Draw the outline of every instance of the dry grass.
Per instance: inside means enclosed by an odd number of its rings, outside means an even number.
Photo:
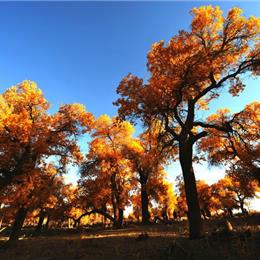
[[[220,232],[210,233],[213,226],[218,226],[217,222],[211,221],[206,222],[206,227],[209,232],[207,236],[200,240],[192,241],[187,238],[187,223],[184,222],[168,226],[161,225],[141,226],[131,226],[125,229],[117,230],[82,230],[77,232],[69,230],[54,230],[37,238],[32,238],[28,237],[18,241],[8,249],[0,248],[0,259],[54,259],[116,259],[143,259],[211,259],[243,259],[248,260],[260,259],[260,233],[259,218],[252,221],[242,221],[236,220],[232,223],[237,231],[228,236]],[[149,237],[139,242],[136,238],[143,232],[147,232]],[[251,230],[250,236],[245,235],[243,230],[248,228],[250,225]],[[5,241],[1,241],[0,245],[4,245]]]

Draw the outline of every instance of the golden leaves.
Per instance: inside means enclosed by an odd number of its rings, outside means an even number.
[[[201,99],[197,102],[198,108],[198,109],[207,110],[209,109],[208,104],[209,101],[205,99]]]
[[[199,100],[196,108],[203,109],[207,109],[207,103],[217,97],[219,90],[226,85],[231,77],[229,92],[235,96],[244,91],[244,86],[239,77],[240,74],[249,71],[257,75],[259,71],[258,65],[259,51],[259,45],[260,19],[254,17],[246,18],[242,16],[242,11],[238,8],[232,8],[226,17],[223,17],[222,12],[219,7],[207,6],[202,6],[191,11],[193,18],[190,32],[186,31],[181,31],[166,44],[162,41],[155,43],[152,47],[147,56],[147,68],[151,75],[146,84],[139,78],[131,74],[125,77],[121,82],[117,90],[122,96],[114,103],[119,106],[119,113],[122,118],[140,118],[148,125],[153,117],[163,116],[167,113],[171,113],[177,104],[184,107],[189,100]],[[239,67],[240,69],[234,77],[231,76]],[[216,90],[212,85],[216,85]],[[241,66],[247,64],[249,66]]]
[[[57,176],[58,168],[60,172],[68,163],[73,162],[79,163],[83,158],[77,143],[77,138],[81,134],[91,130],[94,119],[91,113],[87,112],[84,106],[80,104],[63,105],[56,114],[52,115],[48,114],[49,105],[42,92],[33,81],[25,81],[6,90],[0,97],[0,140],[1,144],[0,165],[1,169],[6,169],[4,175],[1,175],[1,181],[3,180],[5,190],[11,204],[16,205],[22,205],[26,207],[37,207],[44,204],[49,206],[60,200],[53,195],[55,189],[60,189],[62,182]],[[45,163],[49,160],[55,160],[55,167]]]
[[[217,32],[223,27],[224,18],[223,18],[221,9],[217,6],[216,7],[210,6],[202,6],[198,8],[193,8],[191,12],[194,17],[193,16],[192,25],[192,31],[195,33],[199,33],[201,36],[205,41],[211,40],[215,37]]]

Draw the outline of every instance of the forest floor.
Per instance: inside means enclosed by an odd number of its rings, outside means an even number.
[[[52,229],[45,232],[39,237],[33,237],[29,236],[29,229],[24,229],[21,239],[7,248],[4,234],[0,238],[0,259],[6,260],[9,259],[15,260],[24,259],[51,259],[55,260],[72,259],[136,259],[182,259],[203,259],[207,260],[220,259],[242,259],[249,260],[260,259],[260,219],[258,215],[257,217],[239,218],[229,219],[235,230],[231,233],[227,233],[221,230],[221,220],[211,220],[205,221],[204,225],[207,232],[204,238],[197,240],[189,240],[188,236],[187,221],[177,222],[170,225],[154,224],[146,226],[136,225],[132,224],[123,229],[116,229],[118,230],[95,228],[75,230],[71,229]]]

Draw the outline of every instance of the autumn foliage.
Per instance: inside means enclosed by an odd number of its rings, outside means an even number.
[[[190,31],[181,31],[167,42],[161,41],[153,44],[147,56],[148,81],[129,73],[122,79],[117,89],[119,97],[115,103],[118,108],[118,116],[112,117],[103,114],[96,119],[82,104],[69,104],[61,105],[56,113],[49,113],[50,105],[37,85],[31,81],[25,81],[8,89],[0,95],[0,221],[12,226],[10,240],[17,239],[25,221],[36,224],[34,235],[39,235],[43,227],[47,228],[52,225],[61,226],[65,223],[73,223],[74,227],[95,222],[111,223],[116,228],[121,228],[126,220],[141,222],[146,225],[155,222],[167,223],[184,218],[189,220],[190,238],[195,239],[204,236],[202,220],[223,214],[233,216],[233,210],[240,210],[243,215],[247,214],[246,204],[252,198],[256,197],[259,187],[260,176],[259,163],[260,103],[256,101],[246,105],[239,113],[233,113],[227,108],[222,108],[203,119],[201,110],[207,110],[211,101],[218,98],[224,90],[237,97],[245,88],[244,76],[257,77],[259,73],[260,55],[259,45],[260,19],[252,16],[248,18],[244,17],[240,8],[233,8],[224,16],[219,7],[205,6],[191,10],[192,18]],[[195,179],[193,163],[206,158],[212,165],[225,164],[227,176],[210,186],[204,181]],[[174,185],[167,180],[166,167],[173,161],[179,161],[183,178],[176,184],[178,192],[174,191]],[[78,183],[74,185],[65,183],[65,175],[71,166],[78,167],[80,175]],[[88,136],[88,152],[82,153],[81,136]],[[136,135],[134,123],[141,121],[144,127],[143,132]]]
[[[192,165],[194,149],[200,139],[208,136],[212,130],[227,134],[233,132],[233,122],[236,117],[226,118],[222,115],[225,111],[220,111],[220,120],[215,123],[215,116],[203,119],[197,116],[200,110],[207,109],[209,103],[220,96],[221,90],[226,87],[233,97],[242,92],[244,88],[241,75],[245,74],[253,76],[257,76],[259,72],[259,19],[254,17],[246,18],[242,15],[242,10],[238,8],[232,8],[225,17],[219,7],[205,6],[198,8],[194,8],[191,12],[193,18],[190,31],[180,31],[178,35],[172,37],[166,45],[163,40],[154,44],[147,56],[147,68],[151,77],[146,81],[134,75],[130,74],[123,78],[116,91],[121,96],[115,103],[119,108],[119,115],[123,118],[127,118],[133,121],[140,118],[149,129],[155,120],[160,122],[164,128],[159,136],[165,136],[165,146],[173,146],[177,144],[180,162],[182,169],[189,213],[190,233],[190,238],[200,238],[203,234],[202,223],[194,173]]]

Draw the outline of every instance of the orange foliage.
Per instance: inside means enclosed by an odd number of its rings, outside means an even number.
[[[220,132],[215,129],[208,129],[208,136],[201,139],[199,146],[202,152],[206,152],[211,163],[215,164],[222,163],[228,165],[230,169],[229,172],[234,175],[235,173],[247,179],[250,178],[260,180],[259,170],[258,163],[259,165],[259,160],[258,156],[260,147],[258,141],[260,137],[259,133],[260,125],[260,102],[254,102],[249,104],[239,113],[232,115],[230,115],[228,110],[219,110],[217,114],[212,115],[207,119],[213,124],[225,124],[225,121],[229,121],[232,131],[227,133]]]
[[[184,177],[185,183],[189,188],[185,188],[190,219],[190,238],[200,238],[203,234],[202,224],[192,162],[193,158],[193,146],[202,138],[210,134],[210,128],[221,132],[228,133],[232,132],[231,122],[226,121],[216,125],[212,123],[216,116],[211,117],[207,120],[203,119],[199,120],[197,114],[200,109],[206,109],[208,104],[219,96],[223,88],[228,86],[231,94],[235,96],[242,92],[244,88],[241,75],[245,73],[255,76],[259,74],[259,60],[260,56],[259,47],[260,19],[255,17],[245,18],[242,14],[242,10],[235,7],[230,9],[226,17],[224,17],[219,7],[207,6],[202,6],[191,11],[193,18],[190,31],[181,31],[166,44],[162,41],[153,44],[151,49],[147,56],[147,68],[150,73],[150,78],[145,82],[136,76],[129,74],[123,78],[116,91],[121,97],[114,103],[119,107],[118,111],[121,118],[128,118],[133,121],[139,119],[147,126],[158,120],[163,128],[160,136],[167,136],[164,147],[178,145],[179,149],[179,157]],[[220,111],[218,117],[223,120],[226,111]]]
[[[78,104],[68,105],[63,105],[55,115],[48,115],[49,104],[44,97],[42,92],[33,81],[25,81],[17,86],[11,87],[0,96],[0,122],[1,158],[0,167],[1,171],[0,186],[5,186],[12,182],[15,177],[34,169],[38,165],[40,165],[41,161],[51,156],[56,156],[56,159],[64,166],[69,162],[78,162],[82,157],[76,142],[77,138],[80,134],[90,130],[93,120],[93,116],[85,110],[83,106]]]

